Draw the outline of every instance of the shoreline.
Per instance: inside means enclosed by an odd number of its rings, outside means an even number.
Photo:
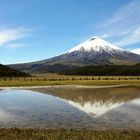
[[[53,85],[39,86],[14,86],[0,87],[1,90],[14,89],[31,89],[46,88],[91,88],[95,89],[100,88],[109,88],[122,87],[133,86],[135,85],[127,84],[121,84],[117,85],[109,85],[111,86],[105,85]]]

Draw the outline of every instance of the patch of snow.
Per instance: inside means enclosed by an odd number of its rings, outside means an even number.
[[[88,40],[84,42],[69,50],[67,53],[71,53],[77,51],[86,51],[90,52],[91,51],[96,53],[96,52],[100,53],[98,52],[102,52],[104,51],[110,53],[120,52],[124,51],[124,50],[107,42],[104,40],[95,36],[93,37]]]

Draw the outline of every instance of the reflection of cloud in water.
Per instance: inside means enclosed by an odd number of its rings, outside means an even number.
[[[132,103],[138,105],[140,105],[140,99],[136,99],[131,102]]]
[[[112,100],[109,100],[105,102],[101,101],[97,101],[90,103],[92,102],[87,102],[82,105],[80,103],[71,101],[72,100],[68,100],[62,99],[64,101],[76,108],[78,108],[78,109],[87,113],[93,116],[94,117],[98,117],[106,113],[111,110],[116,108],[124,104],[126,102],[112,102]]]
[[[5,121],[3,120],[11,119],[12,116],[8,113],[4,111],[1,109],[0,110],[0,121]]]

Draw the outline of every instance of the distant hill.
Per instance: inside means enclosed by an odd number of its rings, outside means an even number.
[[[48,59],[40,61],[28,63],[21,64],[17,64],[9,65],[10,67],[15,69],[18,70],[31,73],[35,73],[54,72],[60,72],[64,70],[68,70],[72,69],[76,67],[80,67],[92,65],[133,65],[140,62],[140,55],[135,54],[122,49],[109,43],[104,40],[97,37],[93,37],[84,42],[71,49],[65,53],[61,55]]]
[[[140,63],[138,64],[137,64],[133,66],[126,66],[114,65],[110,65],[94,66],[86,66],[81,68],[77,68],[72,70],[63,71],[59,74],[74,75],[86,75],[101,76],[140,76]]]
[[[10,68],[7,66],[0,64],[0,77],[20,77],[29,76],[29,74],[15,70],[15,69]]]

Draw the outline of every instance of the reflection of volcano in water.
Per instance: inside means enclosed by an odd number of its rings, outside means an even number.
[[[97,101],[93,102],[95,103],[87,102],[83,105],[82,105],[79,103],[74,102],[69,100],[63,100],[65,101],[71,105],[79,109],[80,110],[81,110],[87,113],[93,115],[91,116],[97,117],[104,114],[110,110],[114,109],[114,108],[118,107],[124,103],[122,102],[113,103],[112,100],[110,100],[106,102],[101,102],[103,101],[99,102],[100,101],[96,102]]]
[[[98,117],[116,108],[117,108],[127,102],[131,101],[135,99],[140,98],[140,88],[138,87],[118,87],[116,88],[93,89],[85,88],[54,88],[44,89],[40,89],[38,90],[42,92],[46,93],[45,92],[57,97],[78,109],[90,114],[95,117]]]

